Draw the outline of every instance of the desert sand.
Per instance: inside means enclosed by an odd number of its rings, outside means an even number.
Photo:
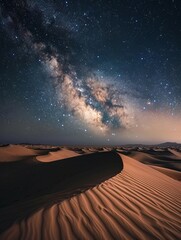
[[[0,147],[0,190],[1,194],[0,207],[0,239],[25,239],[42,240],[63,239],[123,239],[127,240],[144,239],[181,239],[181,177],[180,173],[181,167],[181,152],[176,149],[159,149],[149,148],[145,149],[117,148],[112,151],[111,148],[75,148],[43,146],[29,146],[10,145]]]

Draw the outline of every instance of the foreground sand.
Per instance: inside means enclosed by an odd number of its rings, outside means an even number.
[[[176,158],[169,154],[175,154],[168,149],[166,160],[161,157],[167,153],[163,152],[156,158],[156,151],[139,152],[135,151],[126,152],[127,156],[123,153],[110,152],[105,149],[85,149],[63,149],[40,157],[37,150],[31,149],[32,156],[26,154],[22,160],[14,161],[11,155],[11,162],[1,163],[1,168],[5,172],[1,179],[8,180],[9,178],[10,183],[1,184],[1,191],[3,195],[0,213],[1,217],[0,222],[0,226],[1,232],[0,239],[93,239],[180,239],[181,227],[181,184],[175,176],[175,171],[179,172],[179,166],[180,160],[178,151]],[[161,167],[166,171],[174,171],[172,174],[173,178],[153,168],[160,168],[158,165],[154,166],[153,162],[161,159],[168,162],[169,155],[173,161],[173,157],[177,162],[171,164],[172,168],[171,170],[165,165]],[[23,189],[26,185],[25,177],[32,179],[28,181],[29,183],[29,190]],[[147,165],[143,164],[142,162],[151,158],[152,162]],[[72,158],[66,159],[62,158],[67,156],[68,150]],[[7,189],[3,189],[3,185],[10,189],[11,193],[7,193]],[[34,171],[41,174],[33,177]],[[9,168],[11,175],[7,176]],[[14,170],[10,169],[13,163]],[[22,183],[22,178],[24,178],[25,184]],[[25,170],[25,174],[19,173]],[[102,152],[90,154],[98,151]],[[19,183],[19,188],[15,187]],[[51,188],[44,187],[49,185]],[[145,153],[147,157],[145,160]]]

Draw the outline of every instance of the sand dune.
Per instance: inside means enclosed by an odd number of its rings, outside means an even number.
[[[172,178],[180,181],[181,177],[181,158],[179,158],[179,154],[177,154],[177,152],[173,150],[169,151],[170,150],[164,151],[166,150],[158,151],[151,150],[149,151],[143,152],[131,151],[125,154],[145,164],[147,164],[151,166],[155,169],[163,173]]]
[[[26,157],[35,156],[37,155],[37,152],[35,150],[26,148],[26,147],[18,145],[8,145],[6,146],[0,147],[0,162],[10,162],[22,160],[28,158]]]
[[[180,182],[173,179],[147,165],[140,162],[123,154],[118,155],[114,152],[103,152],[99,153],[85,155],[48,163],[42,163],[35,160],[30,161],[18,162],[16,164],[32,165],[37,169],[38,175],[33,178],[31,169],[29,175],[26,173],[20,178],[30,178],[33,185],[29,187],[31,195],[27,196],[28,191],[20,191],[21,201],[16,202],[15,199],[0,209],[0,226],[1,232],[0,239],[42,239],[46,240],[59,239],[109,239],[123,239],[127,240],[144,239],[165,239],[180,239],[181,225],[181,193]],[[49,183],[52,186],[57,185],[58,187],[48,191],[46,187]],[[12,182],[7,186],[13,191]],[[10,165],[16,163],[6,163]],[[52,172],[48,176],[47,172]],[[40,179],[43,178],[42,184]],[[11,196],[13,198],[14,191]]]
[[[89,154],[85,156],[84,155],[77,157],[68,158],[64,160],[47,163],[43,163],[39,162],[35,159],[3,164],[0,169],[0,192],[2,192],[0,206],[1,208],[0,213],[1,217],[0,222],[0,231],[6,228],[14,221],[22,217],[26,217],[41,206],[48,206],[57,201],[62,201],[86,190],[96,185],[120,172],[123,168],[121,159],[116,152],[110,152],[104,153],[99,153]],[[6,210],[11,212],[11,216],[7,216]]]
[[[58,151],[52,152],[50,152],[46,155],[44,155],[36,157],[37,160],[43,162],[50,162],[63,159],[72,157],[79,156],[79,154],[74,151],[66,149],[63,149]]]
[[[181,152],[173,149],[169,149],[169,151],[180,159],[181,159]]]
[[[151,166],[152,168],[170,177],[176,180],[181,181],[181,172],[179,171],[174,170],[166,168],[155,166]]]

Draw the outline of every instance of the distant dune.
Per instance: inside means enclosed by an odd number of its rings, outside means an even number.
[[[129,151],[125,154],[145,164],[147,164],[149,165],[158,171],[159,171],[167,175],[172,178],[180,181],[181,179],[181,153],[175,150],[171,149],[166,149],[168,150],[163,149],[160,151],[157,150],[159,149],[154,150],[152,149],[148,149],[150,150],[134,151]]]
[[[13,162],[25,159],[31,156],[35,156],[37,155],[36,150],[26,148],[22,146],[16,145],[6,145],[8,146],[0,147],[0,162]]]
[[[37,160],[41,162],[50,162],[63,159],[72,157],[79,156],[79,154],[74,151],[72,151],[68,149],[62,149],[64,150],[60,150],[55,152],[50,152],[49,154],[41,156],[36,157]]]
[[[117,152],[104,148],[58,148],[51,151],[51,148],[38,149],[36,147],[30,149],[24,146],[11,146],[0,147],[0,189],[1,193],[0,212],[0,239],[25,239],[41,239],[45,240],[60,239],[123,239],[127,240],[140,239],[160,239],[180,239],[181,227],[181,183],[177,180],[180,180],[180,166],[181,160],[179,151],[171,149],[160,149],[160,151],[152,149],[145,149],[134,151],[127,149],[117,148]]]

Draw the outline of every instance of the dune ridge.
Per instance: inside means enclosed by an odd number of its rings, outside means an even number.
[[[53,152],[49,152],[48,154],[44,155],[40,155],[36,157],[37,160],[41,162],[50,162],[63,159],[73,157],[81,155],[79,154],[74,151],[63,148],[63,149]]]
[[[180,217],[181,213],[181,190],[179,182],[127,156],[120,154],[124,167],[122,171],[115,176],[84,192],[58,203],[42,208],[25,219],[18,221],[14,224],[1,235],[1,239],[43,239],[47,240],[52,239],[122,239],[128,240],[137,239],[152,239],[156,240],[167,239],[180,239],[181,223]]]

